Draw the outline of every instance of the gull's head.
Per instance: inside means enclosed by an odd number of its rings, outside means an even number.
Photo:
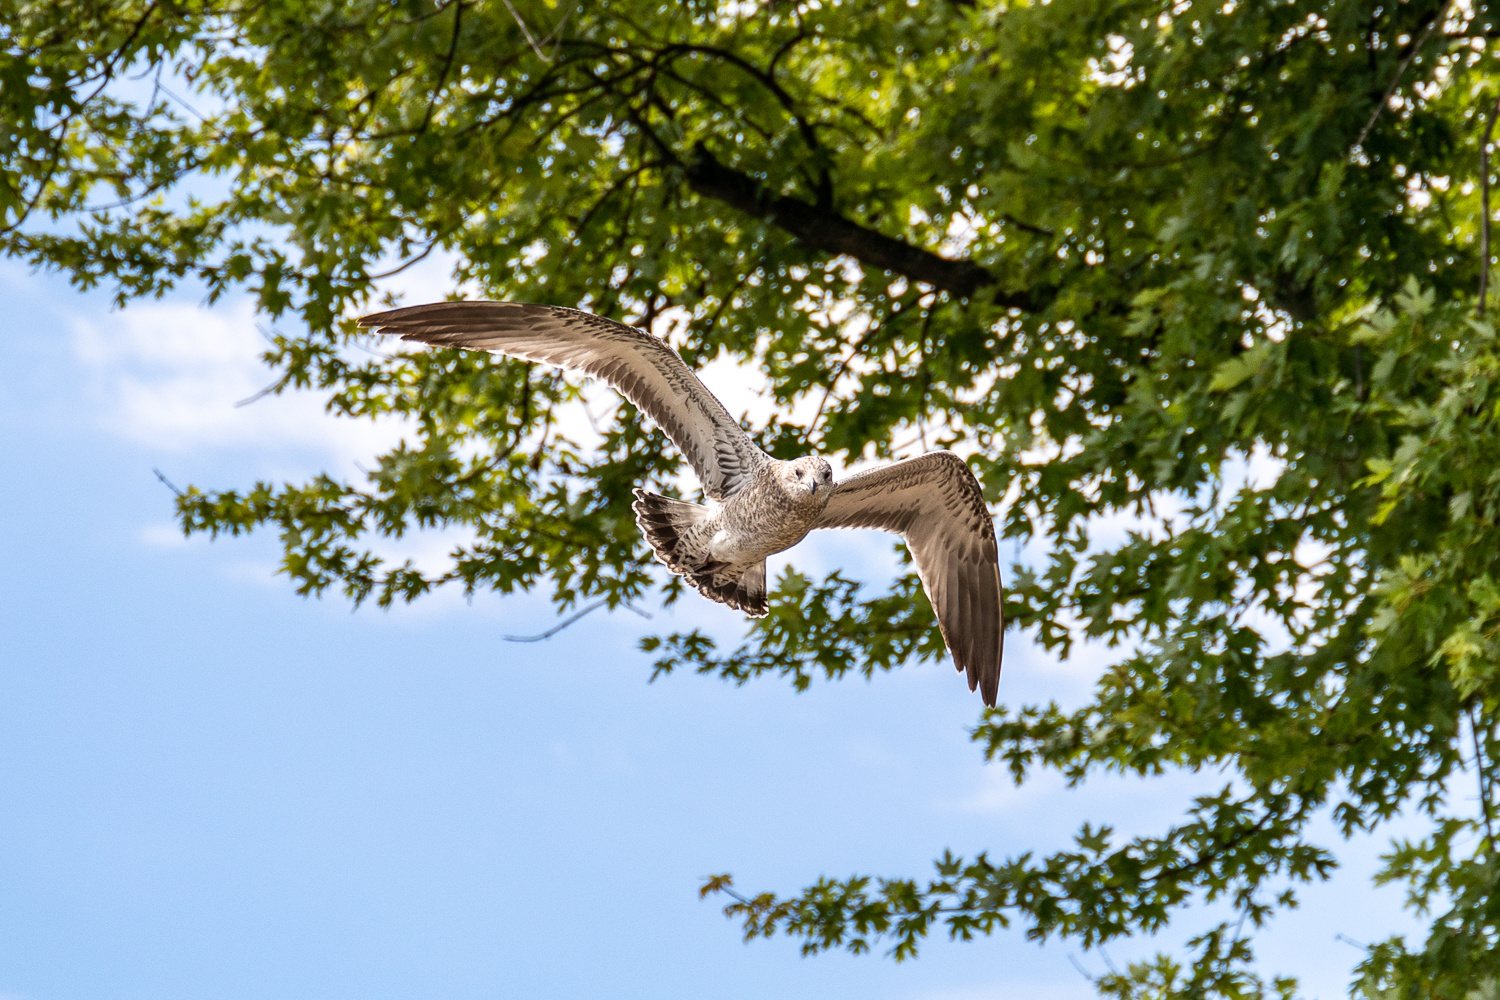
[[[806,456],[783,464],[781,478],[787,490],[796,498],[803,501],[811,499],[821,504],[826,503],[831,492],[832,470],[828,462],[820,457]]]

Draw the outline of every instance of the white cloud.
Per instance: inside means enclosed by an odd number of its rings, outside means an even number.
[[[283,591],[288,589],[286,578],[280,575],[277,565],[272,561],[240,558],[221,562],[221,571],[225,578],[240,583],[247,583],[261,589]]]
[[[321,459],[350,462],[392,446],[402,434],[399,421],[338,419],[324,412],[323,399],[315,392],[291,392],[236,406],[272,383],[275,374],[260,360],[266,346],[249,302],[208,307],[171,302],[136,305],[103,318],[77,317],[73,323],[72,351],[88,372],[100,423],[110,432],[149,448],[180,454],[213,448],[286,453],[316,453]]]
[[[210,308],[179,302],[143,304],[103,317],[80,316],[73,321],[72,351],[85,370],[97,422],[106,432],[165,455],[163,464],[180,486],[193,479],[192,460],[231,452],[248,471],[235,477],[237,485],[250,476],[294,479],[322,470],[363,480],[358,468],[399,442],[405,425],[394,417],[378,420],[337,418],[325,412],[323,393],[299,389],[236,406],[268,385],[275,375],[260,359],[267,346],[250,303],[244,301]],[[427,573],[446,571],[449,553],[458,545],[472,540],[472,531],[412,531],[399,539],[368,536],[365,543],[393,565],[409,559]],[[185,540],[176,524],[154,523],[138,528],[137,541],[151,548],[176,549],[205,540],[200,536]],[[273,561],[251,561],[226,566],[226,573],[239,581],[285,587]]]
[[[137,533],[137,540],[149,548],[166,549],[178,549],[187,547],[197,541],[201,542],[206,541],[205,536],[184,536],[180,526],[170,523],[156,523],[142,526]]]

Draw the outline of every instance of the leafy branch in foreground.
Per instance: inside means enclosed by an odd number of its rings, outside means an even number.
[[[753,621],[746,641],[728,656],[715,656],[716,642],[699,630],[641,639],[641,650],[659,654],[653,665],[652,680],[689,666],[698,674],[715,675],[740,685],[770,671],[789,679],[797,691],[806,690],[817,672],[832,681],[852,672],[868,677],[915,660],[945,660],[947,654],[933,614],[914,573],[903,576],[889,592],[874,599],[860,600],[861,584],[834,572],[819,585],[789,567],[776,580],[767,617]]]
[[[742,919],[747,938],[770,937],[779,932],[804,938],[804,955],[839,947],[859,954],[884,939],[897,960],[914,957],[920,940],[939,925],[953,938],[968,940],[1023,919],[1030,939],[1077,938],[1089,948],[1138,931],[1153,932],[1165,926],[1172,910],[1199,893],[1209,902],[1224,898],[1254,927],[1264,923],[1274,906],[1261,896],[1262,883],[1276,876],[1304,882],[1327,874],[1334,862],[1326,851],[1297,842],[1296,832],[1305,818],[1291,802],[1258,803],[1236,799],[1228,787],[1216,795],[1197,798],[1186,822],[1161,838],[1139,837],[1116,847],[1111,828],[1085,825],[1075,839],[1076,848],[1035,859],[1028,853],[997,864],[983,854],[968,863],[947,853],[936,864],[937,878],[923,885],[908,880],[824,879],[791,900],[767,894],[747,898],[736,893],[727,875],[707,879],[702,894],[732,894],[725,914]],[[1288,889],[1274,900],[1283,907],[1293,901]]]

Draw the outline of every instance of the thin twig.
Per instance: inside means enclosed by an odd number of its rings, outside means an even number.
[[[648,161],[643,163],[616,179],[585,214],[575,228],[575,234],[582,234],[597,213],[607,201],[627,183],[648,169],[666,166],[658,161]]]
[[[596,610],[607,605],[608,599],[601,599],[593,603],[544,632],[535,635],[525,636],[505,635],[501,637],[506,641],[531,643],[546,640],[580,620]],[[621,606],[648,620],[652,619],[653,615],[624,602]]]
[[[418,133],[425,132],[429,125],[453,64],[461,33],[463,2],[459,0],[452,5],[454,9],[454,20],[449,46],[439,76],[427,105]]]
[[[166,486],[178,497],[184,496],[183,491],[176,486],[157,468],[153,467],[153,472],[160,482]]]
[[[1482,750],[1474,708],[1471,704],[1467,710],[1475,758],[1475,765],[1481,803],[1481,814],[1486,832],[1489,852],[1493,853],[1495,846],[1490,785],[1487,780],[1485,770],[1485,758]]]
[[[1071,954],[1068,957],[1070,962],[1077,971],[1087,980],[1092,984],[1097,984],[1097,978],[1089,973],[1075,956]]]
[[[550,64],[555,58],[560,42],[560,34],[568,18],[577,8],[570,8],[552,31],[542,38],[540,44],[534,37],[519,13],[509,0],[502,0],[503,4],[511,14],[521,31],[528,44],[536,55],[545,63]],[[549,56],[542,51],[541,44],[557,41],[553,48],[553,53]]]
[[[607,437],[606,431],[601,426],[603,421],[615,415],[619,409],[619,403],[612,407],[601,417],[596,418],[586,399],[580,395],[579,400],[592,429],[601,437]]]
[[[278,380],[249,396],[234,403],[234,408],[241,408],[249,405],[267,396],[278,392],[282,385],[282,379]]]
[[[1446,20],[1447,10],[1453,0],[1444,0],[1443,4],[1435,16],[1412,43],[1410,50],[1399,66],[1388,87],[1371,113],[1353,147],[1356,151],[1361,149],[1382,111],[1390,101],[1406,71],[1419,53],[1434,30]]]
[[[367,338],[357,336],[352,338],[348,341],[349,345],[366,354],[384,360],[389,360],[401,356],[396,353],[388,353],[376,350],[361,341]]]
[[[904,450],[915,444],[921,443],[924,453],[929,450],[924,429],[924,423],[916,423],[917,433],[913,436],[899,443],[890,445],[890,454],[899,456]]]
[[[803,443],[806,444],[815,430],[825,408],[838,382],[846,372],[849,365],[862,348],[868,330],[855,338],[848,351],[836,367],[821,399],[818,408],[803,434]]]
[[[381,280],[398,275],[427,258],[437,246],[438,238],[433,238],[420,253],[408,259],[404,262],[388,270],[368,276],[368,280],[373,281]]]
[[[187,100],[181,97],[164,85],[159,85],[157,89],[175,102],[205,125],[210,123],[209,118],[187,102]]]
[[[1481,218],[1481,268],[1477,307],[1477,316],[1482,319],[1485,315],[1491,264],[1490,241],[1491,214],[1490,207],[1490,168],[1489,153],[1497,116],[1500,116],[1500,94],[1490,110],[1480,146]]]
[[[727,895],[739,903],[746,906],[752,906],[751,900],[728,885],[726,879],[726,884],[714,886],[714,891]]]

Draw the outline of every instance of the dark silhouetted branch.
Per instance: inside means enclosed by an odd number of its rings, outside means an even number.
[[[852,222],[820,206],[772,192],[749,175],[720,163],[700,142],[691,161],[684,164],[684,175],[691,190],[771,223],[817,250],[850,256],[865,266],[886,270],[964,298],[974,297],[980,289],[998,284],[996,276],[972,261],[949,259]],[[995,303],[1034,312],[1042,305],[1031,292],[997,292]]]
[[[608,603],[604,598],[593,603],[549,629],[536,635],[525,636],[505,635],[501,637],[506,641],[531,643],[545,640],[560,632]],[[652,617],[650,613],[641,610],[627,603],[620,605],[648,620]]]

